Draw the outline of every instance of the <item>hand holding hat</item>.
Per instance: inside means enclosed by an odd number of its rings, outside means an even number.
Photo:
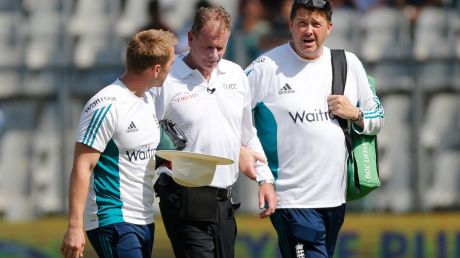
[[[226,165],[233,164],[232,160],[220,157],[209,155],[184,151],[168,150],[158,150],[155,155],[172,162],[172,177],[176,183],[188,187],[200,187],[209,185],[213,180],[217,165]]]

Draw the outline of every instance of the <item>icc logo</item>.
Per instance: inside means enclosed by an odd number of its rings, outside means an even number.
[[[237,88],[237,84],[235,83],[232,83],[228,84],[223,84],[223,88],[227,90],[236,90]]]

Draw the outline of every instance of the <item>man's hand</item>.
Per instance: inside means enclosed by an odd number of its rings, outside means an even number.
[[[359,120],[360,115],[360,111],[357,107],[352,104],[346,96],[340,95],[331,95],[327,97],[328,107],[329,111],[332,115],[340,117],[344,119],[350,120],[354,122],[354,124],[361,128],[364,128],[364,123],[361,118]]]
[[[328,108],[331,114],[335,116],[342,117],[340,118],[351,120],[356,120],[359,116],[359,109],[351,103],[347,97],[342,95],[330,95],[327,99],[328,104]]]
[[[261,162],[266,163],[266,161],[263,154],[257,153],[250,150],[242,146],[240,148],[239,166],[239,170],[244,173],[247,177],[253,180],[256,180],[256,174],[255,165],[257,161]]]
[[[269,216],[273,214],[275,211],[277,199],[276,201],[276,194],[274,189],[274,185],[270,183],[265,183],[260,185],[258,196],[259,196],[259,208],[264,209],[259,215],[260,218],[264,218]],[[267,203],[268,207],[264,207]]]
[[[66,233],[62,242],[60,250],[63,257],[68,258],[78,258],[83,257],[84,248],[85,244],[85,237],[83,229],[71,229],[69,228]]]

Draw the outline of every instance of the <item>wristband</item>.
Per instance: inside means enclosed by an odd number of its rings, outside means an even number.
[[[266,180],[262,180],[258,182],[259,186],[263,185],[264,184],[274,184],[274,179],[264,179]]]

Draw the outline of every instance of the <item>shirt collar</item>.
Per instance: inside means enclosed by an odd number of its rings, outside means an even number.
[[[181,79],[183,79],[187,77],[192,74],[195,70],[190,68],[184,61],[183,59],[187,55],[183,55],[179,56],[176,56],[175,62],[174,63],[178,77]],[[220,60],[218,64],[214,70],[213,73],[217,72],[219,74],[223,74],[228,73],[229,68],[225,66],[223,60]]]
[[[323,52],[321,56],[319,58],[312,60],[310,60],[303,58],[296,53],[298,52],[296,52],[291,44],[291,41],[287,42],[289,43],[286,43],[289,53],[293,56],[294,56],[296,60],[302,63],[311,63],[316,62],[319,60],[321,60],[326,57],[327,59],[328,54],[325,54],[329,52],[329,48],[323,45],[322,48],[323,48]]]

